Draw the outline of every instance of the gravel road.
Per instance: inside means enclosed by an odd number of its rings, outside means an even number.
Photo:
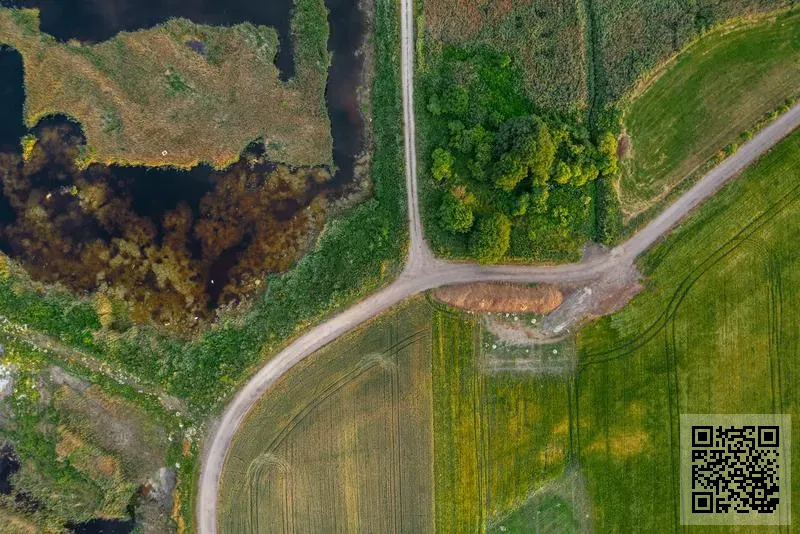
[[[580,263],[552,266],[480,266],[475,264],[446,262],[435,258],[424,240],[417,201],[417,189],[413,84],[414,41],[412,0],[401,0],[402,66],[405,153],[410,239],[406,268],[394,283],[307,331],[267,362],[238,392],[209,433],[204,444],[197,498],[197,529],[202,534],[215,534],[217,530],[217,497],[223,466],[235,432],[247,414],[262,395],[294,365],[335,339],[396,304],[423,291],[443,285],[482,281],[573,283],[591,282],[627,270],[636,257],[661,238],[700,204],[800,125],[800,104],[794,107],[739,148],[737,152],[711,171],[667,209],[627,241],[613,249]]]

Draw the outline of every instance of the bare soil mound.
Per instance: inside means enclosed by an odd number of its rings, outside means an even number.
[[[561,305],[563,298],[562,292],[554,286],[543,284],[533,286],[498,283],[474,283],[468,284],[442,287],[433,291],[433,295],[436,299],[452,306],[471,311],[482,312],[534,313],[544,315]]]

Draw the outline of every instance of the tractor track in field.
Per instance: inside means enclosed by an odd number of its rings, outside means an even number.
[[[268,361],[235,395],[217,421],[210,429],[203,446],[197,496],[196,525],[200,534],[217,534],[217,497],[224,464],[237,429],[264,393],[295,365],[327,344],[403,300],[430,289],[444,285],[484,281],[559,283],[588,283],[614,279],[629,270],[636,258],[664,236],[698,206],[800,125],[800,104],[795,106],[740,147],[738,151],[713,169],[646,226],[617,247],[579,263],[551,266],[494,265],[490,266],[443,261],[435,257],[425,242],[417,200],[417,160],[415,148],[414,75],[414,17],[412,0],[401,0],[401,68],[406,181],[409,227],[409,248],[405,269],[393,283],[305,332]],[[670,306],[650,329],[661,331],[694,282],[688,276],[684,283],[677,291]],[[597,354],[587,364],[603,361],[602,355]],[[636,345],[633,339],[628,348]]]

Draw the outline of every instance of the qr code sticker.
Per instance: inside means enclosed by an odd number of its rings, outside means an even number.
[[[791,418],[787,415],[752,415],[686,414],[681,416],[681,512],[682,524],[789,524],[790,472]]]

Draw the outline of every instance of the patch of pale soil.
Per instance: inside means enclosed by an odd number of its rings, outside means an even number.
[[[623,160],[628,159],[631,155],[631,138],[624,132],[619,135],[618,142],[617,155],[618,159]]]
[[[540,284],[532,286],[503,283],[482,283],[476,283],[441,287],[433,291],[433,296],[438,300],[455,307],[475,312],[501,312],[546,314],[559,306],[562,302],[563,296],[560,290],[554,286],[546,284]]]

